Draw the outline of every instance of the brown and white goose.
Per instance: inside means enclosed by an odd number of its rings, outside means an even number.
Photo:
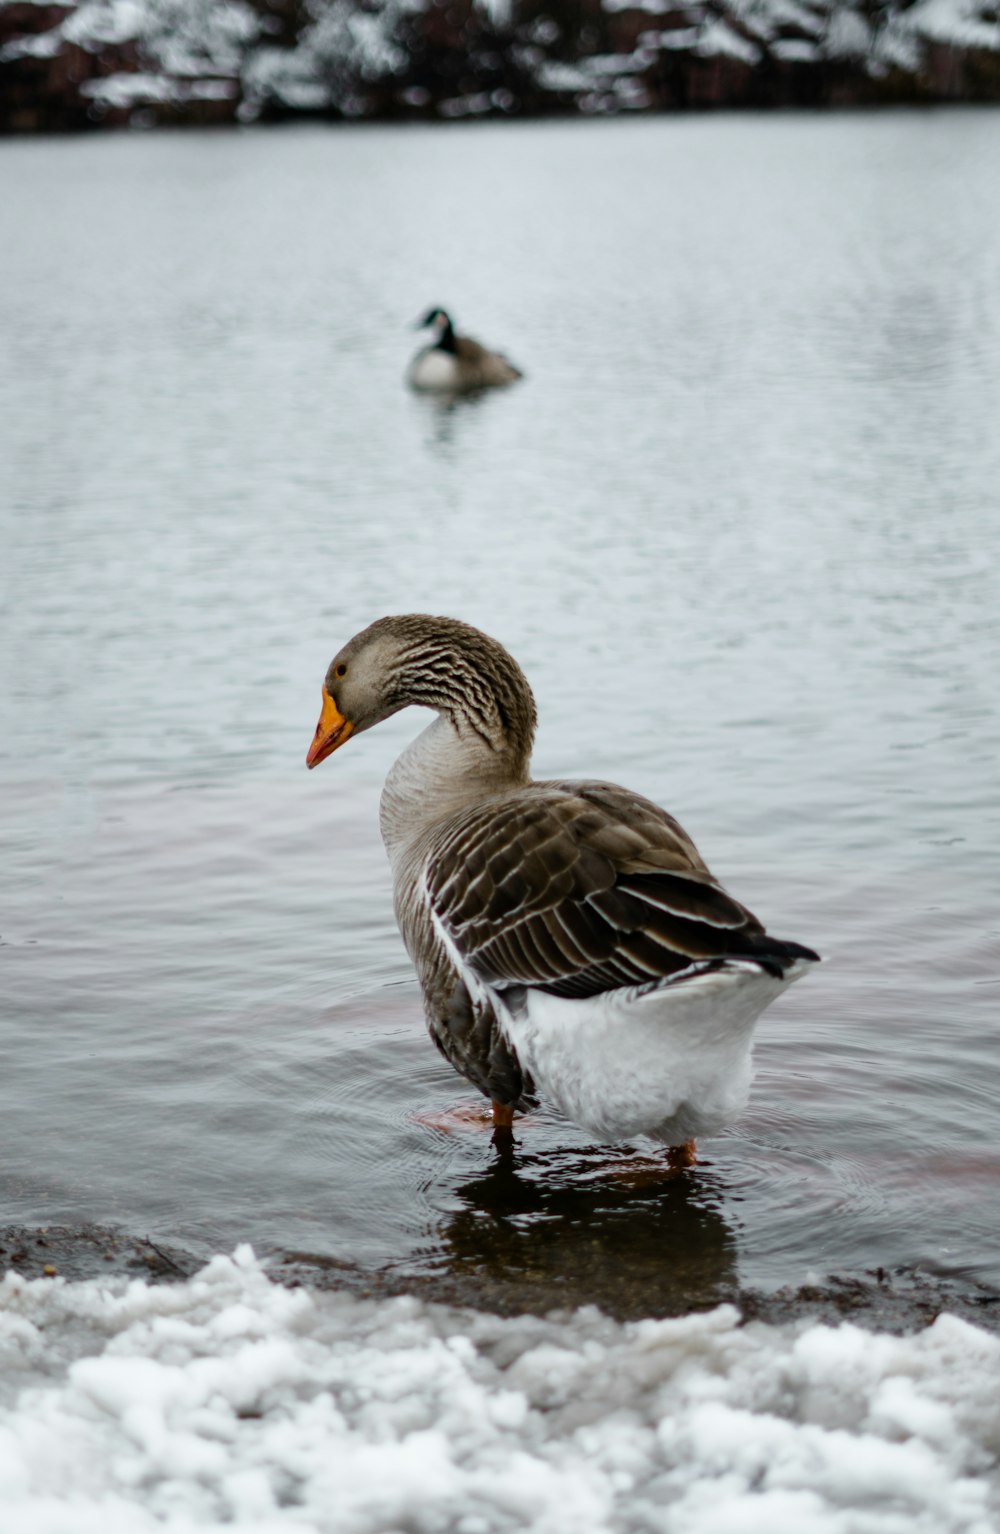
[[[433,308],[418,324],[419,329],[430,328],[435,339],[415,355],[408,370],[407,379],[411,387],[417,390],[451,394],[475,392],[486,388],[507,386],[524,376],[505,356],[489,349],[470,337],[457,334],[449,314],[441,308]]]
[[[688,836],[670,815],[637,793],[606,782],[533,781],[528,770],[537,714],[528,681],[506,649],[476,628],[448,618],[410,615],[381,618],[353,638],[337,653],[326,674],[321,717],[305,762],[312,768],[351,738],[411,704],[431,709],[437,716],[395,762],[384,785],[379,820],[392,867],[396,918],[421,982],[430,1034],[452,1065],[492,1100],[495,1125],[504,1130],[541,1090],[570,1119],[605,1141],[647,1135],[675,1147],[720,1130],[740,1114],[749,1093],[753,1026],[760,1013],[819,957],[810,948],[766,935],[762,923],[717,884]]]

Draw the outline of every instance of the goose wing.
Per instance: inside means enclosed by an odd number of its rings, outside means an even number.
[[[480,343],[470,337],[464,336],[455,336],[454,341],[455,354],[465,363],[472,365],[480,365],[484,359],[490,356],[490,352]]]
[[[511,363],[503,354],[492,351],[470,337],[458,336],[455,340],[455,351],[462,367],[469,378],[476,378],[485,384],[511,382],[523,376],[520,370]]]
[[[804,949],[767,937],[760,922],[715,881],[688,836],[671,816],[647,799],[616,786],[599,783],[541,783],[462,814],[448,825],[425,870],[427,897],[434,918],[463,961],[482,981],[499,988],[526,985],[561,996],[582,997],[670,976],[695,964],[746,956],[778,974]]]

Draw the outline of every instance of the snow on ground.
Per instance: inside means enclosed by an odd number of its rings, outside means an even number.
[[[654,1530],[682,1534],[993,1534],[1000,1518],[1000,1341],[948,1315],[909,1339],[867,1334],[852,1327],[740,1325],[731,1307],[677,1320],[618,1324],[591,1310],[563,1317],[498,1319],[402,1299],[368,1301],[274,1286],[245,1247],[177,1286],[7,1278],[0,1287],[0,1499],[5,1527],[40,1534],[141,1534],[150,1530],[357,1534],[485,1534],[515,1528],[546,1534]]]

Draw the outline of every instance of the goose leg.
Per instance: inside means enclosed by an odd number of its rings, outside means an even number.
[[[492,1104],[493,1129],[511,1130],[513,1125],[514,1109],[512,1105],[504,1105],[493,1099]]]
[[[508,1156],[512,1153],[514,1145],[513,1130],[514,1109],[512,1105],[504,1105],[493,1099],[492,1104],[493,1132],[492,1141],[495,1148],[503,1155]]]
[[[675,1169],[684,1169],[695,1165],[697,1161],[696,1144],[693,1139],[689,1139],[680,1145],[669,1147],[667,1153],[668,1164]]]

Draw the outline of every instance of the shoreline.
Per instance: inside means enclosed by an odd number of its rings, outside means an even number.
[[[350,1293],[356,1298],[385,1299],[408,1295],[426,1302],[498,1316],[567,1314],[591,1304],[615,1321],[676,1318],[730,1304],[740,1310],[742,1321],[781,1325],[803,1320],[834,1325],[846,1320],[864,1329],[902,1335],[923,1330],[946,1312],[993,1334],[1000,1334],[1000,1290],[959,1275],[944,1276],[910,1268],[827,1275],[821,1280],[767,1291],[734,1283],[714,1288],[708,1295],[692,1290],[663,1304],[651,1303],[647,1286],[619,1285],[595,1295],[585,1284],[553,1286],[550,1277],[516,1274],[508,1279],[481,1272],[425,1273],[388,1268],[370,1270],[328,1254],[278,1250],[257,1254],[270,1280],[281,1287]],[[0,1269],[30,1280],[59,1277],[72,1281],[106,1278],[140,1278],[151,1283],[181,1282],[195,1276],[209,1261],[168,1240],[159,1241],[113,1226],[85,1223],[78,1226],[10,1224],[0,1228]]]

